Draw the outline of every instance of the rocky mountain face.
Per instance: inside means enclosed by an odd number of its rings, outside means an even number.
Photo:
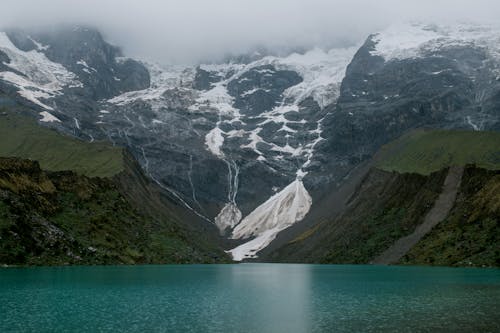
[[[465,168],[457,194],[453,198],[451,209],[445,213],[444,219],[424,235],[419,235],[415,245],[407,249],[397,249],[408,242],[420,229],[435,208],[448,170],[444,169],[425,176],[421,174],[389,172],[374,168],[368,172],[347,202],[341,215],[332,214],[279,248],[266,254],[265,260],[273,262],[287,262],[353,264],[383,263],[419,265],[498,267],[500,263],[500,253],[497,248],[500,231],[498,200],[499,170],[488,170],[470,165]],[[400,254],[395,261],[385,261],[391,253],[400,250]]]
[[[79,27],[66,27],[40,32],[12,30],[0,34],[0,88],[4,94],[30,106],[42,124],[53,127],[87,141],[104,140],[127,147],[140,162],[145,172],[172,197],[208,223],[214,223],[227,238],[236,240],[231,251],[236,260],[254,257],[282,231],[299,222],[310,212],[325,193],[341,185],[356,166],[369,159],[381,145],[416,127],[464,128],[472,130],[499,130],[500,82],[499,31],[492,27],[461,25],[450,27],[417,24],[392,27],[351,48],[325,50],[317,49],[280,56],[254,54],[216,63],[191,66],[161,66],[124,57],[120,50],[106,43],[96,30]]]
[[[229,262],[229,258],[210,237],[210,231],[200,235],[202,228],[194,229],[182,219],[191,219],[181,209],[162,199],[160,194],[147,181],[133,159],[125,155],[126,166],[121,173],[112,178],[87,177],[71,171],[52,172],[41,170],[38,162],[16,158],[0,158],[0,263],[10,265],[114,264],[167,263],[204,263]]]
[[[500,133],[488,131],[417,129],[382,147],[367,165],[356,169],[339,190],[323,197],[314,210],[300,223],[279,236],[273,244],[259,253],[262,260],[284,262],[335,263],[416,264],[456,266],[499,266],[500,254],[496,245],[500,232],[498,208],[498,177],[500,170]]]
[[[105,142],[88,143],[39,125],[32,119],[22,115],[27,109],[12,106],[0,110],[0,208],[0,264],[17,265],[60,264],[164,263],[202,263],[227,262],[231,259],[221,248],[216,227],[203,221],[179,203],[168,198],[157,184],[147,177],[133,156],[124,149]]]
[[[433,26],[397,26],[381,33],[370,36],[358,51],[349,65],[343,80],[338,101],[329,107],[325,125],[324,136],[329,138],[320,145],[332,158],[324,160],[320,165],[326,170],[345,169],[344,174],[360,161],[369,158],[383,144],[395,139],[408,130],[418,127],[427,127],[481,130],[499,130],[499,117],[500,77],[497,41],[500,37],[498,33],[476,27],[464,26],[450,28]]]

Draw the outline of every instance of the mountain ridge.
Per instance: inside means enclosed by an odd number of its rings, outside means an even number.
[[[140,166],[126,150],[106,144],[80,142],[37,125],[17,114],[3,111],[0,121],[3,149],[10,142],[16,144],[8,150],[0,149],[0,156],[17,155],[21,157],[0,157],[0,234],[2,245],[0,260],[2,264],[27,265],[167,263],[193,263],[228,262],[229,258],[221,249],[214,226],[204,223],[166,196],[160,188],[145,176]],[[36,134],[43,148],[43,165],[52,171],[41,170],[39,162],[22,158],[37,158],[40,145],[30,142],[30,135]],[[25,139],[20,146],[16,136],[7,136],[9,128]],[[120,161],[113,169],[109,169],[109,161]],[[97,153],[110,159],[96,158]],[[70,149],[58,149],[66,144]]]
[[[258,215],[258,210],[270,199],[298,180],[303,183],[307,195],[299,195],[305,200],[311,196],[312,203],[308,212],[314,210],[327,191],[341,187],[353,170],[369,160],[382,145],[395,139],[409,130],[423,126],[450,129],[499,130],[498,111],[500,93],[498,49],[495,45],[496,29],[468,25],[447,26],[410,24],[388,29],[369,36],[359,48],[323,50],[315,49],[280,56],[262,55],[240,62],[235,58],[226,63],[160,67],[126,58],[103,40],[99,33],[86,28],[63,32],[20,32],[14,39],[21,48],[20,41],[34,40],[25,52],[3,40],[0,46],[3,56],[1,89],[11,98],[24,104],[23,96],[31,99],[30,105],[43,124],[88,141],[105,140],[128,148],[149,176],[182,205],[207,221],[216,221],[229,239],[238,237],[236,246],[267,234],[266,244],[271,244],[277,235],[262,227],[252,234],[234,232],[246,217]],[[46,73],[19,65],[36,61],[38,68],[56,68],[56,77],[46,76],[55,88],[36,81]],[[278,217],[279,234],[304,217],[302,212],[293,216]],[[258,248],[248,247],[248,251],[258,256]],[[98,86],[103,74],[107,87]],[[116,75],[112,72],[125,72],[128,77]],[[275,204],[277,210],[287,206]]]
[[[327,209],[339,204],[331,201],[323,205],[323,215],[303,228],[301,232],[290,235],[287,241],[281,240],[281,246],[263,252],[263,260],[274,262],[365,263],[376,263],[453,265],[498,266],[500,262],[500,254],[496,249],[496,239],[500,233],[498,209],[494,203],[496,196],[493,189],[497,185],[500,168],[500,159],[493,157],[498,151],[500,135],[496,132],[474,132],[433,130],[425,129],[412,132],[385,146],[375,155],[369,169],[356,178],[357,185],[351,187],[344,197],[345,202],[340,210]],[[411,236],[423,227],[427,213],[434,217],[433,206],[438,204],[448,169],[464,169],[462,181],[458,182],[453,196],[447,192],[447,209],[440,203],[439,217],[421,238],[415,239],[415,244],[408,242]],[[421,147],[418,143],[425,142],[426,136],[433,143],[431,147],[449,147],[439,152],[445,157],[464,148],[464,152],[478,150],[479,154],[462,155],[457,159],[440,159],[435,150],[429,149],[429,145]],[[398,242],[409,249],[395,259],[388,262],[382,257]],[[401,159],[421,157],[404,166],[412,169],[398,169]],[[438,246],[448,256],[432,255],[428,249]],[[429,169],[428,162],[429,155],[439,161]],[[394,147],[398,148],[397,158],[391,160]],[[488,148],[482,146],[486,137],[492,145]],[[466,138],[468,145],[463,148],[463,140],[456,137]],[[481,250],[486,256],[481,260]],[[471,202],[483,202],[480,206]],[[479,163],[480,167],[469,163]]]

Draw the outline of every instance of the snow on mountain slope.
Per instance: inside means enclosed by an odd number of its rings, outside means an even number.
[[[62,122],[59,119],[48,112],[46,111],[42,111],[44,112],[40,112],[40,114],[42,117],[42,119],[40,119],[40,122]]]
[[[335,101],[338,96],[339,86],[345,74],[345,70],[358,48],[357,47],[333,49],[326,52],[318,48],[309,51],[303,54],[299,54],[295,53],[283,59],[274,59],[273,63],[279,68],[283,68],[293,70],[299,73],[303,77],[303,82],[288,89],[285,93],[285,98],[289,98],[293,99],[295,106],[303,101],[308,97],[312,97],[319,105],[322,108],[331,104]]]
[[[375,48],[371,53],[383,57],[386,61],[401,59],[427,56],[441,50],[458,46],[465,46],[473,48],[486,50],[497,69],[500,58],[500,29],[492,27],[478,26],[469,24],[449,26],[443,26],[420,24],[404,24],[393,26],[374,36]],[[331,93],[334,89],[336,82],[340,83],[345,74],[345,68],[352,58],[353,54],[350,50],[334,50],[336,62],[326,61],[328,71],[323,75],[315,76],[316,72],[309,66],[304,67],[308,70],[300,71],[301,65],[306,64],[313,64],[321,68],[321,64],[324,59],[328,59],[322,51],[314,50],[305,55],[292,55],[283,62],[292,67],[303,76],[304,82],[287,90],[284,95],[296,101],[303,100],[302,96],[313,96],[320,106],[334,102],[337,96]],[[280,225],[287,227],[288,223],[293,224],[294,218],[286,215],[277,217],[270,215],[279,211],[282,204],[271,204],[272,199],[280,201],[273,197],[267,202],[257,208],[249,215],[234,229],[232,237],[240,239],[255,236],[256,238],[230,251],[236,260],[255,257],[257,253],[274,239],[276,235],[281,229]],[[297,106],[297,103],[285,104],[263,114],[268,117],[268,121],[274,121],[283,123],[282,130],[286,130],[287,123],[283,116],[283,109],[288,110]],[[316,140],[310,142],[298,152],[296,148],[287,152],[298,155],[307,154],[312,157],[315,145],[322,140],[321,119],[316,130],[318,134]],[[297,172],[298,178],[307,176],[307,167],[310,162],[310,157]],[[254,142],[260,142],[259,132],[254,133]],[[324,91],[331,91],[326,96],[326,103],[321,103],[325,98]],[[279,223],[273,223],[269,221],[282,221]],[[305,204],[305,213],[309,209]],[[256,143],[252,143],[252,147],[256,147]],[[299,216],[297,220],[304,218]]]
[[[214,65],[202,66],[202,69],[215,71],[217,75],[224,76],[230,71],[235,73],[227,79],[217,83],[208,91],[202,92],[196,103],[189,109],[194,110],[200,110],[212,107],[222,116],[232,116],[227,122],[231,123],[243,120],[239,111],[233,106],[234,98],[227,93],[227,84],[232,81],[237,80],[251,69],[271,65],[280,70],[290,70],[298,73],[303,78],[302,82],[287,89],[283,93],[282,102],[272,110],[260,113],[258,118],[265,118],[257,126],[271,122],[283,125],[281,130],[288,132],[292,135],[297,132],[286,125],[290,123],[306,123],[305,119],[295,121],[286,119],[285,114],[292,112],[298,112],[300,103],[309,97],[313,98],[321,108],[334,102],[338,95],[340,82],[345,74],[345,70],[357,47],[347,49],[334,49],[327,52],[320,49],[315,49],[303,54],[296,53],[284,58],[269,56],[246,65]],[[214,130],[208,133],[206,138],[207,148],[216,155],[221,156],[219,149],[225,136],[235,137],[233,136],[246,137],[249,142],[241,147],[253,149],[260,157],[265,157],[257,148],[257,144],[262,143],[271,146],[271,150],[294,156],[304,155],[310,152],[298,147],[292,147],[288,144],[281,146],[265,141],[259,134],[261,127],[254,128],[250,130],[234,130],[226,132],[219,129],[220,122]],[[259,89],[255,88],[243,93],[242,97],[255,94]]]
[[[139,101],[143,101],[149,103],[156,111],[170,102],[165,96],[167,92],[172,91],[181,90],[179,91],[192,92],[189,88],[193,80],[194,74],[193,68],[186,66],[160,66],[160,65],[147,62],[141,62],[148,69],[150,76],[150,87],[143,90],[126,92],[110,99],[107,102],[114,105],[123,106]]]
[[[499,31],[470,25],[451,27],[421,24],[407,24],[392,27],[372,36],[358,47],[324,50],[317,48],[284,56],[259,56],[239,62],[234,60],[215,64],[172,66],[137,62],[110,51],[105,62],[99,62],[100,56],[86,57],[87,52],[97,55],[105,48],[101,43],[93,44],[90,50],[80,51],[79,45],[92,40],[87,34],[79,34],[74,49],[58,46],[60,59],[79,76],[79,80],[62,65],[50,62],[43,53],[54,49],[54,45],[38,45],[33,51],[25,52],[17,49],[4,33],[0,39],[0,49],[10,60],[0,53],[0,79],[18,88],[20,95],[44,109],[42,120],[86,140],[110,140],[113,144],[127,146],[151,177],[183,205],[217,226],[222,234],[244,243],[230,251],[236,259],[253,258],[282,231],[306,216],[312,204],[309,192],[320,189],[323,183],[340,182],[352,166],[371,153],[359,142],[375,130],[378,137],[385,138],[388,131],[384,121],[395,119],[387,124],[396,128],[394,135],[403,127],[426,123],[419,115],[426,112],[427,105],[411,99],[415,96],[438,94],[456,102],[439,104],[433,99],[428,102],[435,116],[466,105],[465,91],[461,87],[477,87],[477,98],[470,103],[471,107],[486,105],[491,109],[495,108],[495,83],[490,62],[498,58]],[[474,129],[483,129],[481,120],[468,111],[454,116],[464,118]],[[430,83],[404,88],[406,76]],[[396,105],[406,92],[405,100],[415,102],[399,110]],[[86,86],[82,91],[68,88],[81,82]],[[410,65],[418,57],[425,58],[415,68]],[[379,118],[370,116],[379,109],[386,111]],[[75,53],[70,62],[63,57],[71,51]],[[393,113],[404,113],[405,117],[391,119]],[[350,63],[353,74],[346,77],[346,69]],[[453,50],[455,45],[461,50],[457,57]],[[488,50],[487,65],[482,50]],[[462,70],[467,71],[467,78],[462,78]],[[439,120],[428,119],[431,126]],[[374,138],[366,138],[368,147]],[[456,88],[456,95],[446,93]],[[356,136],[347,135],[354,131]]]
[[[374,40],[376,43],[375,49],[371,54],[380,56],[387,60],[400,59],[416,57],[421,57],[433,51],[447,47],[461,45],[468,45],[486,49],[492,57],[500,61],[500,26],[493,26],[468,24],[442,25],[419,23],[408,23],[406,24],[396,24],[381,32],[375,35]]]
[[[181,114],[190,119],[197,121],[215,116],[217,120],[212,128],[205,133],[203,142],[206,150],[227,165],[227,200],[213,220],[222,234],[232,230],[232,238],[241,239],[257,236],[260,241],[253,241],[231,252],[240,258],[253,256],[275,238],[277,233],[303,218],[310,208],[311,199],[301,180],[306,176],[317,143],[323,140],[321,123],[324,117],[320,117],[308,107],[301,105],[309,98],[316,102],[319,110],[335,102],[339,95],[340,85],[348,65],[358,47],[344,49],[334,49],[327,51],[316,48],[302,54],[294,53],[285,57],[267,56],[246,64],[235,63],[203,64],[196,69],[191,67],[163,67],[147,64],[152,83],[150,88],[140,91],[132,91],[110,99],[107,103],[117,106],[127,106],[140,101],[148,103],[159,116],[155,127],[162,126],[159,122],[171,103],[172,97],[185,96]],[[248,150],[253,152],[255,161],[274,172],[280,172],[292,182],[244,218],[238,206],[240,166],[252,161],[241,160],[241,155]],[[197,70],[207,74],[212,80],[205,90],[194,89]],[[260,100],[273,101],[268,106],[258,104]],[[280,85],[287,81],[291,82],[280,89]],[[249,228],[255,233],[242,232]],[[292,210],[286,214],[283,209]]]
[[[82,83],[77,80],[77,76],[60,64],[51,61],[42,53],[38,51],[48,47],[36,43],[39,49],[26,52],[19,49],[12,43],[6,33],[0,31],[0,51],[7,55],[9,61],[3,64],[10,70],[0,72],[0,79],[5,81],[11,84],[17,88],[19,95],[41,107],[47,110],[53,110],[53,107],[47,105],[47,101],[57,95],[62,94],[63,87],[81,87]]]
[[[275,238],[278,233],[304,218],[311,206],[312,200],[304,186],[302,180],[297,179],[281,191],[270,198],[242,220],[233,231],[232,236],[233,239],[246,239],[254,236],[257,237],[229,251],[232,255],[234,260],[240,261],[246,258],[255,258],[257,253],[268,245]]]

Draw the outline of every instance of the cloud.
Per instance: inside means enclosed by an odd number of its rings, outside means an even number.
[[[397,21],[406,20],[428,20],[436,22],[455,20],[480,21],[493,21],[500,12],[500,2],[496,0],[345,0],[80,0],[3,0],[0,21],[4,26],[41,25],[71,23],[93,25],[102,30],[108,40],[123,47],[127,54],[163,62],[179,61],[184,62],[223,56],[228,53],[240,53],[258,46],[274,49],[318,46],[322,47],[350,45],[359,43],[369,34],[377,31]]]

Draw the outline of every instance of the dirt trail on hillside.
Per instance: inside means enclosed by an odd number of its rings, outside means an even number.
[[[463,167],[451,166],[443,185],[443,189],[441,193],[431,209],[425,217],[424,222],[416,228],[414,232],[408,236],[401,238],[379,256],[373,260],[372,264],[392,264],[396,263],[429,232],[440,222],[446,218],[454,204],[461,181],[464,169]]]

